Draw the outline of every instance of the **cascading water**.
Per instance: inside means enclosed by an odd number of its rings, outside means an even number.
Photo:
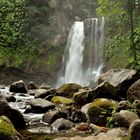
[[[91,81],[96,82],[98,79],[101,73],[104,63],[104,48],[105,40],[104,33],[104,29],[105,21],[103,16],[100,25],[99,23],[99,19],[97,18],[91,18],[91,25],[90,42],[90,47],[88,47],[88,58],[85,59],[88,59],[88,66],[85,71],[84,74],[85,72],[85,76],[84,78],[87,84],[91,83],[89,82]]]
[[[62,73],[64,75],[62,76],[58,79],[57,85],[60,85],[64,83],[68,83],[72,82],[76,83],[81,84],[83,72],[82,69],[83,56],[84,46],[84,23],[82,22],[78,22],[78,21],[74,23],[71,29],[69,34],[66,49],[63,58],[63,63],[65,68],[64,69]]]
[[[85,66],[83,66],[84,55],[84,51],[85,47],[87,47],[84,43],[85,39],[84,30],[84,23],[82,20],[81,22],[77,21],[74,23],[70,31],[68,38],[67,44],[63,58],[63,67],[59,76],[56,86],[59,86],[65,83],[75,83],[79,84],[83,86],[87,86],[89,85],[91,81],[96,82],[100,74],[103,67],[104,61],[104,19],[103,17],[100,24],[99,21],[97,18],[93,18],[89,20],[91,20],[91,24],[90,43],[90,47],[86,48],[88,49],[88,57],[85,58],[88,59],[88,64]]]

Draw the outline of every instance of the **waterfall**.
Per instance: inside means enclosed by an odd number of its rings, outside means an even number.
[[[86,69],[84,73],[85,73],[85,74],[84,78],[87,84],[91,83],[90,82],[90,81],[95,82],[97,81],[102,71],[102,70],[104,63],[104,58],[105,60],[104,53],[104,48],[105,40],[104,33],[104,29],[105,21],[103,16],[101,20],[101,21],[97,18],[91,18],[91,25],[90,40],[90,44],[88,50],[88,67]]]
[[[84,43],[85,39],[84,30],[84,22],[82,21],[76,21],[73,25],[69,33],[69,34],[66,47],[63,58],[63,66],[61,70],[61,72],[58,78],[57,84],[56,85],[57,87],[65,83],[75,83],[79,84],[83,86],[88,86],[92,80],[93,83],[97,81],[103,67],[104,63],[104,19],[103,17],[100,24],[100,21],[96,18],[91,18],[90,40],[90,44],[88,48],[87,48],[89,53],[88,54],[88,63],[85,67],[83,64],[84,56],[84,51],[87,46]]]

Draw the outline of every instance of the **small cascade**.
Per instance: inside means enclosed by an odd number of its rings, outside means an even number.
[[[104,26],[105,22],[103,17],[101,20],[98,20],[98,18],[91,18],[90,21],[91,21],[90,32],[90,42],[88,46],[85,45],[84,40],[85,42],[84,27],[84,23],[82,20],[81,22],[77,21],[74,23],[71,29],[68,37],[67,44],[63,58],[63,67],[62,67],[60,75],[59,74],[58,80],[56,85],[57,87],[65,83],[75,83],[79,84],[83,86],[88,86],[92,80],[92,82],[96,82],[102,70],[104,63]],[[84,51],[85,49],[88,50],[88,54],[86,58],[84,58]],[[84,59],[89,59],[85,61],[89,64],[84,65],[83,63]]]

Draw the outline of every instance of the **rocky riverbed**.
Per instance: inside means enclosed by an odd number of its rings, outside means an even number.
[[[65,84],[57,88],[50,87],[46,82],[39,86],[32,82],[28,83],[28,84],[21,80],[15,82],[8,86],[2,85],[0,87],[0,140],[46,140],[50,139],[61,140],[106,140],[104,139],[113,140],[139,140],[140,138],[139,132],[140,130],[140,75],[138,71],[129,69],[124,69],[116,70],[112,69],[101,75],[97,83],[93,85],[91,82],[90,87],[83,87],[75,83],[71,83]]]

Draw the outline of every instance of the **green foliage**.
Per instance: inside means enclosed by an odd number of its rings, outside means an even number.
[[[140,21],[139,9],[140,5],[140,1],[138,0],[134,1],[128,0],[127,1],[117,0],[111,1],[113,0],[98,0],[99,6],[97,9],[97,14],[100,16],[104,16],[106,19],[106,27],[107,25],[106,32],[107,38],[106,45],[106,49],[107,59],[109,63],[110,66],[119,68],[123,68],[128,67],[140,69],[140,57],[139,53],[140,47],[140,31],[139,27]],[[130,14],[133,14],[133,19],[130,18]],[[134,27],[132,28],[131,24],[133,21]],[[133,32],[133,37],[132,34],[132,30]],[[134,41],[134,43],[131,42]]]
[[[25,0],[16,0],[12,1],[6,0],[1,0],[0,3],[0,32],[1,30],[0,37],[0,46],[7,47],[15,47],[21,44],[24,36],[24,31],[27,25],[24,18],[25,16],[25,10],[24,8],[25,4]]]
[[[7,66],[12,66],[19,67],[24,66],[24,65],[27,61],[29,62],[36,59],[35,58],[39,55],[39,49],[37,49],[37,43],[31,39],[33,38],[28,34],[27,30],[29,26],[29,22],[27,10],[26,11],[27,0],[1,0],[0,3],[0,65],[3,64],[4,64]]]

